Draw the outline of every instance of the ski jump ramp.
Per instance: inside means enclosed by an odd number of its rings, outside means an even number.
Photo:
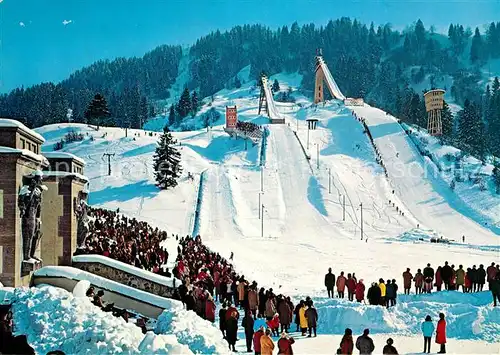
[[[316,82],[315,88],[314,103],[318,103],[324,100],[324,92],[323,83],[326,82],[326,85],[329,91],[334,98],[340,100],[345,100],[346,98],[342,93],[340,89],[334,79],[328,67],[324,61],[322,56],[316,56]]]
[[[285,120],[280,113],[276,107],[271,89],[269,86],[267,77],[264,74],[261,78],[261,91],[259,101],[259,115],[262,109],[265,110],[272,123],[285,123]]]

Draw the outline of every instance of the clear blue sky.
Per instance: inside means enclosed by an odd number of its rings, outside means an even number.
[[[26,86],[44,81],[60,81],[75,70],[100,59],[140,55],[160,44],[191,44],[199,37],[215,29],[223,30],[239,24],[262,23],[274,28],[284,24],[313,22],[318,25],[345,15],[369,24],[372,20],[376,24],[390,22],[395,28],[403,28],[420,17],[426,26],[434,25],[440,30],[448,27],[450,22],[473,26],[486,24],[492,21],[500,21],[500,0],[434,1],[421,0],[417,1],[394,0],[390,1],[289,0],[58,0],[0,0],[0,93],[21,85]],[[63,26],[64,20],[73,21]]]

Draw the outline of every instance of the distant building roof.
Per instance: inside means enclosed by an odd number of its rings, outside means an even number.
[[[54,152],[43,152],[43,154],[46,158],[51,159],[72,159],[82,164],[83,165],[87,164],[86,163],[83,159],[73,154],[66,152],[52,151]]]
[[[45,140],[41,135],[25,126],[24,124],[16,120],[3,118],[0,118],[0,127],[9,127],[16,128],[33,137],[41,141],[41,143],[45,142]]]

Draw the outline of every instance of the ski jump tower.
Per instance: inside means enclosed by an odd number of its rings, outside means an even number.
[[[430,135],[435,136],[442,135],[442,124],[441,115],[444,103],[444,97],[445,91],[441,89],[427,91],[424,95],[426,109],[428,116],[428,122],[427,129]]]
[[[316,104],[325,101],[324,92],[324,84],[325,82],[329,91],[334,98],[340,100],[345,100],[346,98],[342,93],[339,88],[322,57],[322,53],[321,49],[319,49],[316,56],[315,73],[315,79],[314,102]]]

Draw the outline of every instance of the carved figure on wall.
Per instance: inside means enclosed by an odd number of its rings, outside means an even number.
[[[89,207],[87,202],[88,192],[87,186],[84,190],[80,191],[78,196],[75,200],[74,210],[77,220],[77,244],[78,248],[85,248],[85,242],[88,236],[89,230],[89,225],[88,211]]]
[[[39,169],[28,175],[23,177],[23,185],[20,190],[18,198],[18,202],[20,211],[21,223],[21,229],[23,244],[23,260],[26,261],[41,260],[34,255],[42,236],[41,229],[41,221],[40,217],[41,213],[41,206],[42,192],[47,190],[46,186],[42,184],[43,174]]]

